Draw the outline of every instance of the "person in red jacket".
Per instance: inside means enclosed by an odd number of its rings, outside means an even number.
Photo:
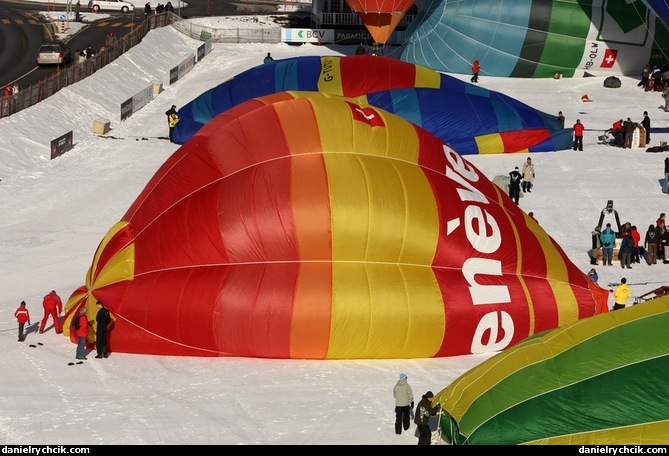
[[[624,137],[623,120],[621,119],[612,124],[612,128],[609,130],[614,138],[614,145],[618,147],[623,147],[624,143]]]
[[[44,316],[41,322],[39,330],[40,334],[44,332],[44,329],[48,320],[49,316],[53,316],[55,330],[58,334],[62,333],[62,329],[60,319],[60,315],[62,312],[62,300],[53,289],[50,293],[45,296],[43,300]]]
[[[86,360],[85,353],[86,343],[90,325],[87,316],[87,311],[85,305],[80,308],[78,315],[73,317],[73,326],[72,330],[74,330],[77,340],[76,359],[82,360]]]
[[[18,341],[23,342],[25,339],[24,328],[26,321],[30,326],[30,317],[29,312],[26,306],[26,302],[22,301],[19,306],[16,310],[14,315],[17,319],[18,325]]]
[[[634,248],[631,260],[632,263],[640,263],[640,234],[637,229],[636,225],[631,225],[630,233],[633,239],[634,243],[633,242]]]
[[[572,127],[574,134],[573,150],[576,151],[576,150],[583,151],[583,133],[585,128],[583,124],[582,125],[579,118],[576,122]]]
[[[474,60],[472,67],[472,71],[473,77],[469,80],[473,83],[477,83],[478,81],[478,75],[480,71],[480,65],[478,60]]]

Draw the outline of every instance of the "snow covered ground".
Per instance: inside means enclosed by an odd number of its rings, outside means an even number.
[[[277,59],[306,55],[351,55],[356,47],[215,44],[213,51],[182,80],[165,88],[156,98],[124,122],[117,121],[119,101],[162,76],[199,43],[167,27],[150,32],[141,44],[91,77],[65,89],[36,106],[0,121],[0,196],[0,368],[4,371],[0,387],[0,441],[6,444],[318,444],[417,444],[414,424],[409,433],[395,436],[393,388],[400,372],[407,373],[417,401],[426,390],[438,391],[490,355],[476,355],[439,359],[321,361],[244,359],[209,359],[113,354],[109,359],[90,358],[81,365],[68,366],[75,356],[75,346],[52,329],[38,335],[42,297],[54,288],[64,300],[82,283],[97,245],[110,227],[120,218],[154,172],[179,146],[154,138],[167,135],[164,112],[173,104],[181,106],[232,76],[261,63],[267,51]],[[615,119],[630,117],[639,122],[647,109],[654,127],[669,127],[669,117],[659,93],[643,93],[635,79],[623,77],[621,89],[604,89],[602,78],[530,80],[496,79],[481,75],[480,84],[519,99],[548,113],[564,112],[569,127],[579,118],[587,128],[583,153],[570,150],[532,155],[537,175],[534,190],[520,201],[584,272],[589,270],[590,234],[606,201],[612,199],[622,221],[635,223],[642,235],[662,211],[669,213],[669,198],[661,190],[666,153],[648,153],[641,149],[619,149],[599,144],[597,138]],[[669,282],[669,265],[637,265],[632,270],[597,266],[602,286],[627,278],[635,297]],[[526,154],[466,157],[491,179],[523,164]],[[14,311],[22,300],[27,301],[33,322],[26,343],[18,343]],[[72,129],[75,148],[55,160],[50,160],[49,141]],[[90,133],[93,121],[111,118],[111,135],[121,139],[105,139]],[[669,133],[652,133],[652,146],[669,139]],[[592,103],[580,101],[587,93]]]

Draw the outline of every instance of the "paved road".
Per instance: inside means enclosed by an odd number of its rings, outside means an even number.
[[[279,5],[282,5],[281,1],[275,0],[188,0],[188,7],[184,8],[181,15],[183,17],[196,17],[219,16],[235,15],[256,14],[266,15],[276,12]],[[172,2],[175,7],[178,3]]]
[[[36,83],[57,71],[56,67],[38,68],[36,64],[36,53],[41,43],[52,37],[53,27],[38,12],[51,10],[64,11],[66,6],[62,4],[27,2],[16,0],[0,0],[0,87],[9,83],[18,82],[21,88]],[[275,12],[280,2],[273,0],[190,0],[187,7],[182,3],[172,0],[173,5],[183,18],[196,17],[254,14],[270,14]],[[72,50],[83,49],[89,44],[95,49],[99,49],[109,31],[113,28],[119,39],[144,20],[142,7],[136,7],[135,13],[108,13],[113,17],[93,23],[68,40],[68,44]],[[152,4],[156,4],[157,0],[152,0]]]
[[[54,25],[41,15],[40,12],[54,9],[54,5],[43,5],[31,2],[19,2],[8,0],[0,1],[0,87],[9,83],[18,82],[20,87],[25,87],[53,74],[59,68],[51,67],[38,68],[36,64],[36,56],[39,46],[45,41],[54,37]],[[68,44],[73,51],[79,48],[84,49],[89,43],[98,50],[111,28],[118,29],[117,36],[121,36],[143,20],[143,15],[124,14],[120,13],[106,20],[98,21],[87,27],[79,34],[68,40]],[[57,5],[56,10],[65,10],[65,5]]]
[[[44,27],[38,17],[30,12],[17,10],[0,3],[0,87],[18,78],[31,68],[36,66],[36,56],[37,50],[44,38]],[[31,64],[26,64],[29,59]]]

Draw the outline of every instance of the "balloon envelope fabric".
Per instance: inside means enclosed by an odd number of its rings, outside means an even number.
[[[669,385],[666,381],[669,371],[669,297],[662,297],[623,309],[585,319],[532,337],[485,361],[460,377],[434,397],[445,413],[441,416],[441,429],[447,439],[457,444],[552,444],[573,445],[618,444],[666,444],[669,433]]]
[[[116,317],[110,338],[113,351],[145,354],[320,359],[403,358],[439,357],[501,350],[537,332],[595,314],[606,305],[608,294],[571,263],[558,245],[501,190],[439,139],[401,117],[339,97],[317,95],[297,98],[281,93],[248,101],[214,118],[164,163],[125,214],[100,243],[83,287],[75,292],[66,305],[68,315],[83,304],[93,309],[95,300],[101,299]]]
[[[275,61],[252,68],[202,94],[178,110],[180,120],[174,132],[176,143],[184,144],[205,124],[217,115],[238,104],[255,97],[286,91],[309,91],[347,97],[360,97],[368,104],[394,113],[426,129],[463,155],[476,154],[544,152],[569,149],[571,145],[571,129],[562,129],[555,115],[544,113],[508,96],[423,67],[388,58],[363,55],[342,57],[299,57]]]
[[[665,56],[669,50],[666,1],[556,0],[427,0],[405,32],[408,38],[402,49],[401,59],[439,71],[460,74],[471,74],[474,60],[480,60],[480,77],[552,78],[557,73],[562,77],[575,77],[617,75],[637,76],[656,51]],[[664,15],[664,22],[648,12],[647,4],[653,5],[652,11]]]
[[[408,10],[414,4],[414,0],[347,0],[347,3],[353,11],[357,12],[376,43],[386,43],[388,39]]]

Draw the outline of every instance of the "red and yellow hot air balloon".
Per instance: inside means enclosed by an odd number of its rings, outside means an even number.
[[[375,48],[380,44],[385,44],[405,14],[415,2],[415,0],[347,0],[349,7],[354,11],[358,13],[369,32],[375,40]]]
[[[78,307],[94,308],[96,299],[102,300],[115,318],[108,343],[111,351],[143,354],[316,359],[429,358],[502,350],[532,334],[593,315],[607,303],[608,292],[595,284],[567,258],[563,250],[497,186],[440,139],[398,115],[342,97],[305,92],[278,93],[246,101],[212,119],[162,165],[119,222],[110,229],[95,253],[83,287],[74,292],[66,304],[68,319]]]

